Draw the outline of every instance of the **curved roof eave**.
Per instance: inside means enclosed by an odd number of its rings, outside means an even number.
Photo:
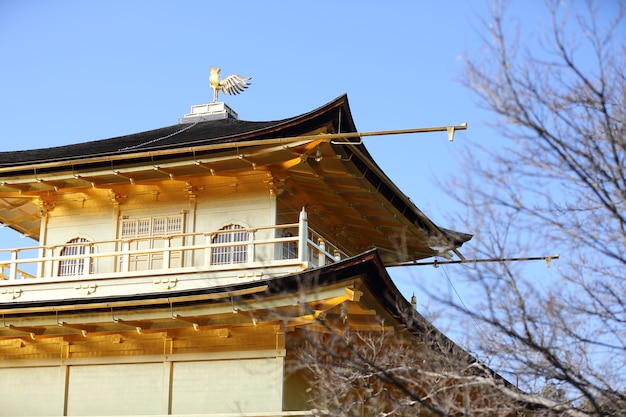
[[[56,164],[66,165],[70,162],[76,164],[85,159],[102,158],[115,159],[123,154],[126,160],[133,154],[141,155],[147,152],[181,148],[190,148],[203,145],[293,136],[305,133],[308,127],[326,116],[327,121],[333,119],[329,112],[336,108],[341,108],[345,119],[343,129],[349,132],[356,131],[348,105],[346,94],[310,112],[282,120],[261,122],[226,119],[213,120],[187,124],[178,124],[157,129],[112,138],[54,147],[20,151],[0,152],[0,169],[6,172],[8,168],[20,169],[44,164],[48,166]]]
[[[0,153],[0,177],[24,176],[33,178],[44,173],[70,171],[112,166],[112,161],[120,161],[121,165],[137,163],[172,157],[175,152],[178,157],[189,157],[203,147],[219,145],[227,146],[244,142],[252,144],[258,141],[295,137],[308,134],[324,126],[332,126],[332,131],[339,133],[357,133],[350,109],[347,96],[344,94],[312,111],[282,120],[266,122],[253,122],[225,119],[206,121],[184,125],[179,125],[107,139],[44,149]],[[351,163],[391,204],[415,226],[427,231],[434,238],[443,238],[445,246],[459,247],[472,236],[442,229],[432,223],[395,185],[378,166],[363,144],[342,144],[337,146],[352,148],[357,156]]]

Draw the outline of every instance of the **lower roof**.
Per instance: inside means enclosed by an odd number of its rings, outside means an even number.
[[[20,303],[0,303],[0,312],[3,316],[4,326],[0,330],[0,340],[16,339],[5,346],[23,346],[20,340],[29,334],[34,344],[40,339],[71,341],[90,337],[99,338],[112,336],[118,342],[130,335],[140,340],[144,333],[171,338],[178,334],[184,337],[206,337],[207,332],[227,339],[233,334],[270,335],[298,329],[326,332],[333,329],[370,332],[375,331],[390,331],[397,335],[399,341],[406,338],[442,357],[470,365],[477,364],[477,360],[450,340],[416,311],[415,307],[404,298],[389,276],[377,251],[372,250],[330,265],[281,277],[221,287],[211,287],[190,291],[165,291],[157,293],[130,295],[123,297],[87,297],[54,302]],[[496,378],[510,387],[508,382],[481,364],[476,371]]]
[[[329,296],[335,297],[339,294],[352,303],[357,310],[376,311],[371,324],[379,323],[382,317],[391,325],[403,327],[415,335],[422,335],[431,332],[433,328],[402,295],[389,276],[377,251],[371,250],[359,255],[325,266],[280,277],[220,287],[211,286],[192,290],[173,290],[122,296],[89,296],[63,300],[28,302],[13,301],[0,303],[0,314],[4,316],[5,326],[0,331],[0,339],[17,334],[12,328],[18,328],[26,322],[31,330],[41,325],[43,335],[47,334],[47,328],[56,336],[64,331],[58,325],[59,317],[78,326],[82,320],[87,326],[90,321],[100,320],[99,315],[109,316],[112,311],[121,313],[133,311],[140,316],[144,311],[146,323],[164,320],[174,329],[178,325],[172,322],[172,308],[196,316],[220,315],[226,305],[229,320],[222,323],[225,327],[249,322],[249,318],[232,314],[234,306],[243,306],[247,309],[264,310],[271,306],[278,309],[294,305],[294,300],[315,308],[323,304]],[[75,326],[64,330],[71,334],[76,332]]]

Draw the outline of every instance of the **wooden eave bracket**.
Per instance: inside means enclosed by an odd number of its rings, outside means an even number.
[[[28,184],[10,184],[4,181],[0,181],[0,187],[4,187],[13,190],[15,190],[20,194],[27,191],[31,188]]]
[[[83,337],[88,337],[89,332],[93,332],[96,328],[93,326],[84,325],[80,324],[72,324],[64,322],[57,322],[58,325],[62,327],[76,330],[80,331]]]
[[[349,301],[358,302],[359,302],[361,297],[363,296],[363,292],[358,290],[356,290],[353,288],[346,287],[345,290],[347,294],[348,294],[350,298]]]
[[[34,340],[36,336],[40,335],[44,333],[45,329],[41,328],[30,327],[22,326],[15,326],[11,324],[7,325],[5,323],[4,327],[18,332],[29,334],[30,338]]]
[[[143,321],[130,321],[119,319],[114,319],[115,322],[122,325],[129,327],[134,328],[137,333],[139,334],[143,334],[145,329],[146,330],[151,327],[152,323]]]

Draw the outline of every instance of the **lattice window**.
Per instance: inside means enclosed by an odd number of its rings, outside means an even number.
[[[182,233],[183,231],[183,214],[178,215],[153,217],[151,218],[129,219],[123,219],[121,226],[121,237],[135,237],[165,234]]]
[[[157,218],[153,218],[152,229],[152,234],[155,235],[162,234],[166,233],[167,229],[167,218],[163,217],[155,217]]]
[[[142,236],[148,235],[150,232],[150,219],[138,219],[137,222],[137,235]]]
[[[83,275],[85,272],[85,267],[88,263],[88,258],[82,258],[78,259],[70,259],[59,261],[58,276],[72,276]],[[59,256],[69,256],[67,257],[85,255],[93,252],[93,247],[90,245],[88,240],[83,238],[75,238],[68,242],[69,246],[64,247]]]
[[[171,216],[167,217],[167,222],[166,226],[167,230],[167,233],[182,232],[183,223],[183,219],[182,215],[177,215],[179,216]]]
[[[282,259],[298,259],[298,251],[297,242],[293,241],[289,241],[287,242],[283,242],[282,247]],[[285,232],[283,237],[293,237],[293,234],[290,232]]]
[[[243,263],[247,262],[247,244],[236,244],[240,242],[248,242],[250,234],[239,225],[232,224],[222,228],[214,238],[213,237],[212,243],[219,244],[233,243],[235,245],[227,246],[214,247],[212,251],[212,264],[215,265],[231,264],[236,263]]]
[[[136,236],[137,234],[137,221],[133,220],[123,220],[122,223],[121,233],[123,237],[128,236]]]

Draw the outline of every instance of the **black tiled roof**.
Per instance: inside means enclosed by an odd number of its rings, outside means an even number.
[[[119,155],[148,151],[197,146],[246,140],[265,139],[299,135],[318,127],[321,122],[329,122],[336,114],[329,114],[328,109],[342,106],[346,120],[345,131],[355,131],[349,111],[346,95],[344,95],[315,110],[295,117],[274,121],[246,121],[227,118],[186,124],[178,124],[153,130],[126,135],[113,138],[55,147],[20,151],[0,152],[0,167],[17,167],[21,165],[38,164],[49,162],[68,161],[85,158]]]
[[[289,120],[269,122],[253,122],[230,119],[222,119],[201,122],[194,124],[179,124],[157,129],[113,138],[55,147],[20,151],[0,152],[0,166],[7,166],[68,160],[113,154],[120,154],[185,146],[190,145],[217,143],[231,137],[262,130],[272,126],[279,125]]]

